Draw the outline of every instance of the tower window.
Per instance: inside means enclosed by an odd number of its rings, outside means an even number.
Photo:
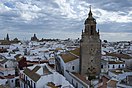
[[[93,35],[93,26],[91,26],[91,35]]]
[[[93,29],[93,26],[91,26],[91,29]]]
[[[91,29],[91,35],[93,35],[93,29]]]

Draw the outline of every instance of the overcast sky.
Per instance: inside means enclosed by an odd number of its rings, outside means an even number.
[[[11,38],[12,39],[16,37],[20,39],[30,39],[31,35],[32,37],[35,32],[38,38],[57,38],[62,39],[71,38],[75,39],[76,38],[80,38],[82,29],[84,29],[84,22],[88,15],[89,9],[89,5],[92,5],[92,9],[93,15],[97,22],[97,29],[101,29],[100,30],[101,39],[104,40],[105,39],[111,41],[128,40],[132,40],[132,0],[0,0],[0,39],[2,39],[6,36],[7,32]]]

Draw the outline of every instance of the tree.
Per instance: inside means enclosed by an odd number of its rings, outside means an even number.
[[[109,41],[105,40],[102,42],[106,43]]]

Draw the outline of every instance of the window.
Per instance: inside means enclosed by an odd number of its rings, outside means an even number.
[[[26,77],[26,82],[27,80],[27,75]]]
[[[92,69],[95,70],[95,68]]]
[[[114,68],[115,68],[114,64],[113,67]]]
[[[91,29],[93,29],[93,26],[91,26]]]
[[[101,65],[101,68],[103,68],[103,65]]]
[[[93,35],[93,29],[91,29],[91,35]]]
[[[78,83],[76,83],[76,88],[78,88]]]
[[[27,79],[27,84],[30,85],[30,81],[28,80]]]
[[[5,63],[5,68],[7,68],[7,65]]]
[[[121,66],[124,67],[124,64]]]
[[[74,70],[74,66],[72,66],[72,70]]]
[[[120,65],[117,67],[120,68]]]
[[[31,88],[33,86],[32,81],[31,79]]]
[[[13,83],[13,80],[10,81]]]
[[[108,67],[109,69],[109,64]]]
[[[36,88],[36,84],[34,82],[34,88]]]
[[[72,85],[73,83],[73,78],[72,80]]]
[[[24,88],[26,88],[26,84],[24,82]]]
[[[24,76],[24,82],[26,79],[25,74]]]

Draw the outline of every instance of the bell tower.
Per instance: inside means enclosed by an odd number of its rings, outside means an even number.
[[[80,43],[80,54],[81,52],[80,57],[80,74],[86,76],[99,76],[99,75],[101,71],[101,42],[99,33],[99,29],[97,32],[96,27],[96,20],[93,18],[91,8],[90,6],[90,10],[88,16],[88,17],[85,21],[84,26],[85,24],[85,27],[84,32],[82,29],[82,37]]]

